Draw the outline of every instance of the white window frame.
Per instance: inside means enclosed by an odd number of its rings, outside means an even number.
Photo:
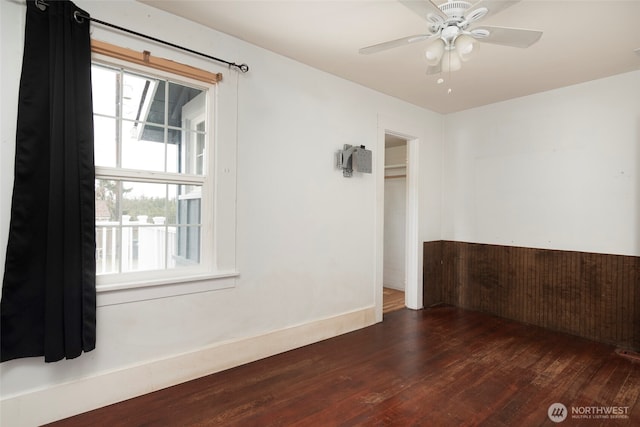
[[[210,197],[202,197],[201,214],[201,245],[200,262],[198,266],[160,270],[129,272],[99,275],[95,280],[99,306],[190,293],[229,288],[235,286],[238,274],[235,263],[235,179],[232,186],[217,181],[221,174],[220,164],[228,165],[230,160],[235,165],[235,159],[218,159],[218,153],[235,153],[235,147],[227,147],[220,151],[218,144],[217,108],[218,92],[217,84],[207,83],[169,72],[162,71],[99,54],[93,53],[92,63],[109,67],[121,68],[125,71],[171,81],[206,90],[206,127],[205,132],[208,138],[205,147],[204,176],[180,174],[180,179],[176,179],[176,174],[171,173],[104,167],[96,167],[96,178],[136,181],[202,185],[202,192]],[[229,194],[229,189],[233,195],[233,200],[227,199],[223,203],[233,203],[232,211],[233,217],[229,215],[229,209],[218,215],[221,206],[220,193]],[[219,262],[218,250],[231,251],[234,257],[226,256],[222,266]],[[228,229],[232,227],[233,233],[228,232],[219,234],[215,231]],[[221,185],[226,186],[223,191],[218,191]],[[225,166],[225,172],[229,173],[229,168]],[[235,145],[235,141],[228,142]]]

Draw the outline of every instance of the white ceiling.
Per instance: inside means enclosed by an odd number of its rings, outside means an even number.
[[[437,112],[448,113],[639,69],[640,57],[634,50],[640,48],[640,0],[523,0],[511,7],[482,20],[482,24],[544,31],[541,41],[526,49],[507,47],[482,43],[477,56],[465,63],[460,71],[437,76],[427,76],[424,52],[427,43],[422,42],[371,55],[359,55],[357,49],[382,42],[407,36],[426,33],[426,22],[396,0],[324,0],[255,1],[241,0],[212,1],[194,0],[139,0],[144,3],[186,18],[322,70]],[[251,68],[250,58],[228,58],[235,63],[247,62]],[[437,84],[438,77],[444,78],[445,83]],[[433,0],[438,5],[445,0]]]

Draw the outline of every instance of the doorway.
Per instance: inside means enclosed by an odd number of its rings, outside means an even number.
[[[384,223],[385,211],[384,207],[385,171],[385,140],[387,135],[398,137],[406,143],[406,185],[405,248],[405,305],[408,309],[417,310],[422,309],[422,261],[420,256],[422,249],[420,242],[419,199],[420,154],[420,136],[424,131],[422,124],[401,118],[388,116],[380,114],[378,118],[378,128],[377,151],[380,155],[376,159],[376,218],[375,231],[376,235],[374,273],[375,277],[374,294],[375,322],[383,322],[384,266]]]
[[[407,182],[406,178],[407,166],[407,140],[401,137],[386,133],[385,138],[384,185],[384,214],[383,261],[383,314],[391,312],[405,307],[406,274],[406,220]]]

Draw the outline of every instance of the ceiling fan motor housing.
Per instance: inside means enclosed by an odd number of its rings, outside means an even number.
[[[455,1],[450,1],[439,6],[438,6],[440,10],[444,13],[450,18],[456,18],[463,19],[465,11],[471,7],[471,3],[465,1],[457,0],[453,0]]]

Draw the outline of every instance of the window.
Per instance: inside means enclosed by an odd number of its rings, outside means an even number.
[[[204,218],[212,219],[214,200],[214,169],[212,128],[211,96],[214,86],[145,69],[94,62],[92,67],[96,176],[96,258],[98,284],[120,283],[162,278],[179,278],[210,272],[215,265],[213,254],[213,221],[202,222]]]

